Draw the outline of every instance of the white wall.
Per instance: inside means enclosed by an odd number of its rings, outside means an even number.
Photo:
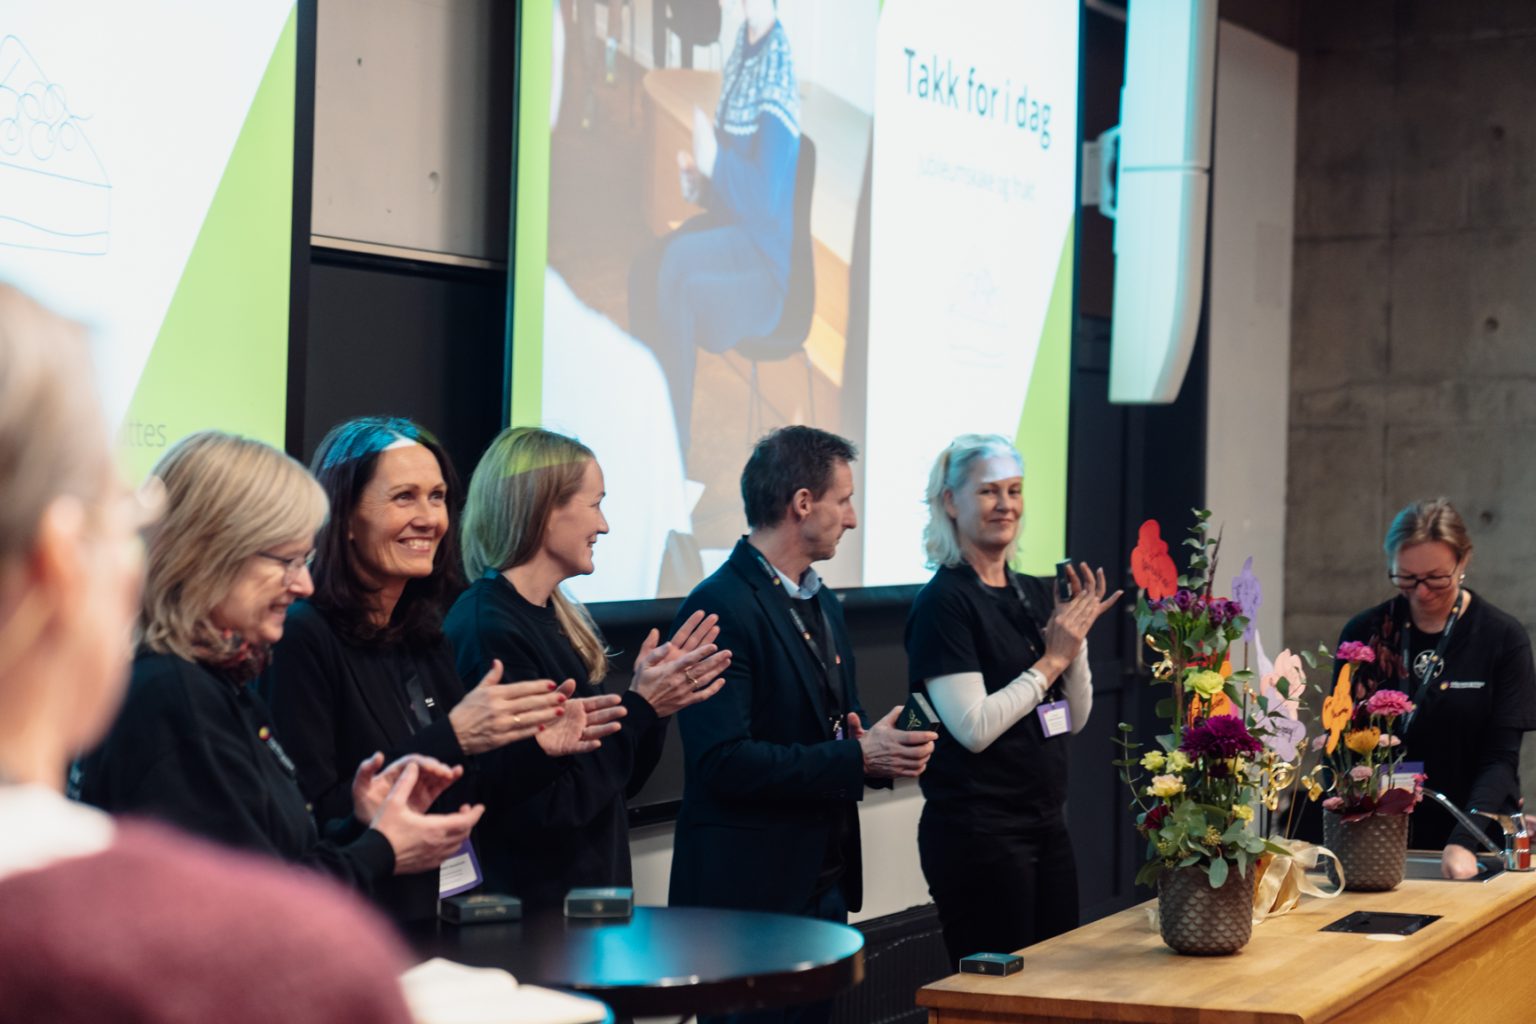
[[[1291,289],[1296,130],[1297,60],[1295,53],[1227,22],[1219,23],[1214,145],[1209,320],[1210,354],[1206,474],[1208,503],[1224,532],[1217,584],[1224,589],[1250,554],[1264,591],[1257,623],[1270,657],[1291,640],[1282,636],[1288,433]]]
[[[918,862],[916,832],[923,801],[916,782],[901,782],[894,791],[867,791],[860,807],[865,887],[864,909],[851,917],[855,921],[891,914],[930,901]],[[637,830],[631,837],[636,902],[645,905],[665,905],[673,846],[671,824]]]

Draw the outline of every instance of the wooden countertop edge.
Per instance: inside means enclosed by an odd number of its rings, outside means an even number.
[[[1308,1006],[1303,986],[1298,986],[1298,1007],[1282,1012],[1232,1004],[1192,1006],[1187,1003],[1157,1002],[1156,979],[1148,979],[1150,1001],[1136,1004],[1099,1001],[1077,997],[1053,998],[1016,991],[1016,985],[1029,973],[1027,952],[1025,973],[1005,978],[955,974],[917,990],[916,1005],[929,1009],[1003,1015],[1025,1013],[1071,1020],[1131,1020],[1161,1024],[1184,1024],[1192,1012],[1207,1011],[1235,1024],[1310,1024],[1327,1019],[1367,999],[1452,948],[1477,931],[1494,926],[1536,901],[1536,885],[1519,886],[1518,875],[1507,875],[1484,884],[1495,885],[1507,880],[1513,883],[1483,907],[1479,918],[1446,919],[1446,915],[1414,937],[1425,940],[1403,950],[1404,958],[1363,973],[1345,995],[1334,995]],[[1386,907],[1360,907],[1358,902],[1373,902],[1380,897],[1438,893],[1443,882],[1404,882],[1409,888],[1381,894],[1349,894],[1351,901],[1326,918],[1331,921],[1355,909],[1391,909]],[[1328,909],[1323,901],[1310,899],[1302,904],[1313,916]],[[1144,913],[1151,900],[1120,914]],[[999,986],[995,991],[977,991],[982,984]],[[1254,942],[1264,942],[1264,932],[1256,930]],[[1409,907],[1402,912],[1419,912]]]

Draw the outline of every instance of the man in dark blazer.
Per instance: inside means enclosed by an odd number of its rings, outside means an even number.
[[[867,728],[854,681],[854,661],[841,608],[810,566],[833,556],[843,532],[858,525],[852,502],[854,446],[839,436],[797,425],[770,433],[757,444],[742,474],[741,484],[750,534],[739,542],[725,564],[691,593],[678,613],[680,622],[700,607],[720,614],[719,646],[734,653],[725,685],[713,699],[682,710],[677,716],[685,757],[685,793],[676,826],[670,904],[764,910],[846,922],[848,912],[861,907],[863,887],[857,806],[866,784],[890,786],[890,779],[920,775],[933,749],[936,733],[901,731],[894,726],[899,706]],[[829,1018],[830,1002],[750,1019],[815,1021]]]

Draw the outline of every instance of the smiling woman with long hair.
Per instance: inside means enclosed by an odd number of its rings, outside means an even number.
[[[501,432],[481,459],[471,482],[464,520],[465,567],[474,582],[455,604],[446,621],[462,680],[471,680],[499,659],[515,677],[542,676],[570,681],[579,696],[597,700],[611,663],[605,644],[582,604],[560,590],[562,581],[594,571],[593,547],[609,528],[600,506],[605,493],[602,471],[591,451],[573,439],[539,428],[517,427]],[[494,888],[514,893],[532,905],[553,905],[573,886],[629,886],[631,878],[625,797],[639,791],[660,758],[669,715],[714,694],[731,655],[715,649],[715,618],[699,612],[665,645],[653,629],[637,657],[633,678],[618,707],[598,713],[616,733],[599,748],[563,757],[545,738],[507,755],[518,760],[507,773],[540,782],[535,792],[516,804],[493,806],[481,833],[487,838],[481,861]]]
[[[416,752],[465,769],[469,778],[444,798],[448,806],[469,799],[499,801],[477,756],[532,736],[564,716],[568,692],[546,678],[504,685],[498,663],[461,686],[441,623],[445,601],[458,587],[458,553],[449,515],[459,484],[446,453],[430,435],[407,419],[369,417],[348,421],[328,432],[315,453],[312,470],[331,506],[331,516],[314,546],[314,596],[294,604],[287,614],[287,629],[262,680],[303,791],[322,814],[335,815],[346,804],[351,766],[377,749],[390,758]],[[435,917],[440,879],[424,875],[396,882],[380,895],[385,908],[399,920]]]

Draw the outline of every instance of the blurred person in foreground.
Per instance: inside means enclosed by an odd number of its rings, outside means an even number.
[[[114,472],[81,330],[0,285],[0,482],[8,497],[0,511],[0,903],[0,1021],[21,1024],[129,1020],[152,1024],[201,1020],[251,1024],[280,1018],[302,1024],[363,1020],[401,1024],[409,1018],[394,976],[404,961],[385,924],[327,881],[253,857],[227,852],[151,823],[120,821],[62,797],[66,766],[74,753],[99,739],[121,701],[144,568],[137,530],[148,517]]]

